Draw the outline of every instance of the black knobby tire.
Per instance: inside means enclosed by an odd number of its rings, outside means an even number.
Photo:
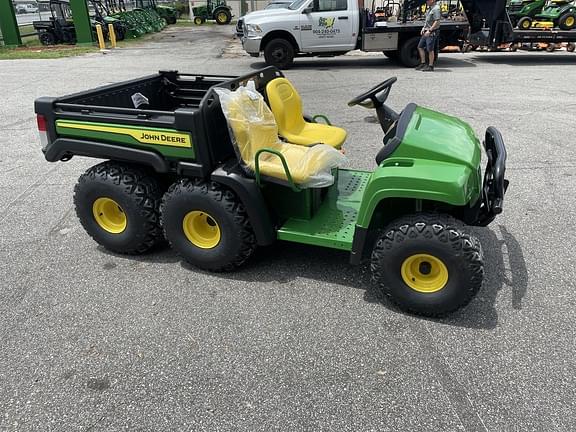
[[[227,9],[219,9],[214,12],[214,17],[217,24],[222,25],[226,25],[230,23],[231,22],[232,16],[231,12]],[[223,21],[222,19],[225,15],[225,19]]]
[[[126,30],[124,26],[122,25],[118,26],[115,26],[114,29],[115,36],[117,41],[122,41],[125,39],[126,35]]]
[[[39,39],[42,44],[47,46],[51,45],[54,45],[56,41],[55,36],[50,32],[43,32],[39,34]]]
[[[161,207],[162,223],[166,237],[175,251],[189,263],[196,267],[211,271],[231,271],[245,263],[253,253],[256,247],[256,242],[254,233],[244,206],[233,192],[213,182],[206,182],[196,179],[182,179],[170,187],[164,196]],[[194,244],[187,236],[184,231],[184,222],[186,215],[192,212],[203,212],[211,218],[218,227],[220,234],[218,243],[214,246],[202,248]]]
[[[518,20],[517,26],[519,29],[526,30],[530,29],[533,20],[529,17],[522,17],[522,18]]]
[[[565,30],[570,30],[576,27],[576,15],[572,12],[568,12],[561,16],[558,21],[558,25],[560,29]]]
[[[378,240],[372,254],[371,265],[372,274],[382,291],[386,295],[401,308],[412,313],[427,316],[441,316],[461,308],[468,304],[481,288],[484,272],[482,247],[479,240],[465,229],[464,225],[451,216],[432,214],[420,214],[401,218],[391,223]],[[402,266],[408,258],[424,254],[438,258],[446,266],[448,278],[442,288],[434,292],[422,292],[412,288],[406,282],[402,273]]]
[[[420,62],[420,59],[417,47],[420,40],[420,36],[416,36],[406,40],[401,46],[399,52],[399,57],[400,61],[404,66],[412,68],[417,66]]]
[[[205,19],[201,17],[195,17],[194,20],[194,24],[197,25],[202,25],[205,21]]]
[[[293,63],[295,53],[294,48],[288,40],[281,38],[271,40],[267,43],[264,49],[264,56],[266,64],[270,66],[275,66],[280,69],[287,69],[291,67]]]
[[[109,161],[94,166],[89,169],[80,177],[75,189],[74,200],[78,217],[85,230],[95,241],[109,250],[124,254],[142,254],[163,240],[159,210],[164,189],[154,173],[143,167]],[[126,227],[121,233],[112,233],[105,230],[97,221],[94,214],[94,203],[100,198],[108,198],[117,203],[126,217]]]

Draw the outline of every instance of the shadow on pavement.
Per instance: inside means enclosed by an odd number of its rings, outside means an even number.
[[[551,53],[541,54],[525,54],[509,53],[506,55],[493,55],[489,54],[483,55],[476,55],[474,58],[475,62],[479,63],[484,62],[498,65],[521,66],[552,65],[576,65],[576,55],[556,55]]]
[[[394,61],[383,56],[376,56],[365,57],[357,56],[344,56],[328,58],[317,57],[299,58],[295,59],[292,70],[305,69],[311,69],[325,71],[332,71],[333,69],[344,68],[347,70],[360,69],[376,69],[405,70],[411,70]],[[449,72],[450,68],[471,67],[477,67],[474,63],[466,61],[462,54],[443,54],[439,57],[437,68],[438,71]],[[251,68],[257,70],[266,67],[265,61],[258,61],[250,65]],[[456,58],[459,55],[462,57]]]
[[[379,303],[392,311],[402,313],[399,309],[381,294],[377,286],[371,279],[369,265],[353,266],[348,264],[349,252],[279,241],[274,245],[258,249],[253,258],[243,267],[232,273],[220,273],[218,277],[249,282],[274,282],[280,284],[291,283],[299,278],[303,278],[365,290],[364,300],[371,303]],[[465,308],[447,317],[429,320],[444,324],[468,328],[494,329],[497,325],[498,317],[495,305],[498,293],[506,287],[511,287],[512,307],[516,309],[522,309],[522,300],[527,291],[528,275],[521,247],[513,235],[508,232],[504,226],[498,225],[488,229],[478,229],[476,233],[482,243],[485,257],[485,282],[477,297]],[[183,262],[183,267],[191,271],[201,271]],[[502,238],[497,237],[493,229],[499,230]]]

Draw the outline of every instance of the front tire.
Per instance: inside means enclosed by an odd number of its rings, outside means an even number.
[[[159,210],[163,191],[159,181],[146,168],[115,162],[105,162],[89,168],[80,178],[75,188],[74,201],[78,217],[85,230],[95,241],[109,250],[123,254],[142,254],[163,240]]]
[[[419,214],[398,219],[389,225],[377,242],[372,254],[371,265],[373,276],[383,293],[404,310],[424,316],[441,316],[459,309],[467,305],[479,290],[482,284],[484,271],[482,250],[479,240],[466,230],[463,224],[448,215]]]
[[[517,27],[522,30],[527,30],[531,28],[533,20],[529,17],[522,17],[518,22]]]
[[[195,17],[194,20],[194,24],[197,25],[202,25],[205,21],[205,19],[201,17]]]
[[[242,265],[252,254],[256,247],[256,240],[246,212],[243,205],[233,192],[211,182],[207,183],[200,180],[183,179],[170,187],[164,197],[161,209],[162,219],[165,235],[174,250],[189,263],[199,268],[212,271],[230,271]]]
[[[265,60],[267,65],[278,67],[280,69],[287,69],[291,67],[293,63],[295,53],[294,48],[288,40],[279,38],[270,41],[265,45],[264,54]]]

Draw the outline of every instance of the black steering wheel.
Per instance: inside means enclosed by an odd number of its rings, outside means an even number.
[[[351,106],[359,105],[364,107],[370,109],[378,108],[382,106],[388,97],[392,86],[397,80],[396,76],[386,80],[374,87],[368,91],[354,98],[348,102],[348,106],[353,107]]]

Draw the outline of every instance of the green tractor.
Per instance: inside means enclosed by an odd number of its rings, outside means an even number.
[[[544,7],[541,12],[535,15],[533,20],[528,17],[523,18],[523,22],[518,21],[518,28],[527,29],[531,27],[540,28],[552,28],[556,27],[562,30],[570,30],[576,27],[576,7],[572,0],[549,0]]]
[[[207,0],[207,4],[201,6],[193,7],[192,10],[194,18],[194,23],[197,25],[201,25],[208,20],[215,20],[216,23],[220,25],[225,25],[230,23],[233,17],[232,10],[227,4],[225,0]]]
[[[536,15],[542,12],[543,7],[545,6],[546,0],[511,0],[507,9],[513,27],[519,26],[518,28],[525,30],[530,28],[533,20]]]
[[[444,315],[465,306],[481,288],[484,276],[484,254],[472,226],[487,227],[501,211],[508,183],[505,177],[506,150],[500,132],[489,126],[483,143],[487,164],[483,177],[481,168],[482,144],[470,126],[461,120],[411,103],[398,113],[385,103],[396,78],[391,78],[352,99],[348,105],[376,111],[384,137],[372,171],[339,168],[346,130],[330,125],[325,116],[310,117],[303,114],[301,100],[291,83],[276,68],[270,67],[239,77],[184,74],[168,71],[64,97],[36,99],[35,110],[45,159],[52,162],[66,161],[75,156],[108,159],[83,173],[75,189],[75,207],[82,226],[96,242],[115,253],[142,254],[167,239],[174,250],[191,265],[211,272],[232,271],[245,264],[256,249],[281,240],[350,252],[350,264],[369,262],[373,277],[381,292],[407,311],[428,316]]]

